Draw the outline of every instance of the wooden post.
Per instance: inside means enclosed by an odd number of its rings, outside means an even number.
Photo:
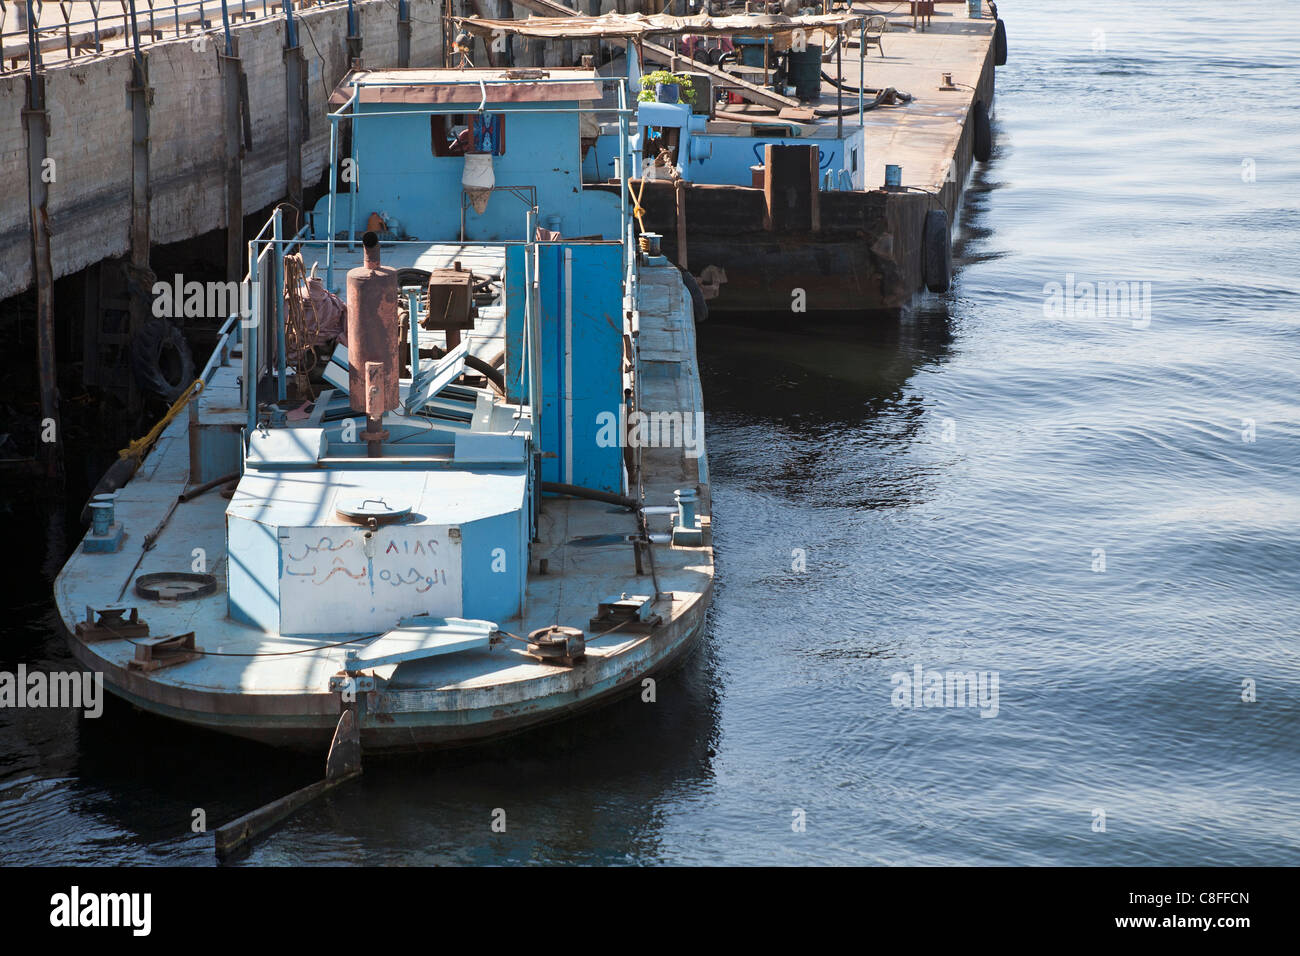
[[[306,69],[294,14],[290,10],[286,22],[287,27],[284,54],[285,74],[286,130],[286,196],[298,211],[298,218],[292,226],[295,231],[300,226],[303,217],[304,193],[302,179],[302,146],[305,136],[307,124],[305,105],[309,100],[306,89]],[[399,22],[399,38],[401,34],[401,27]]]
[[[362,57],[363,39],[361,29],[360,13],[356,10],[353,1],[349,0],[347,15],[347,26],[348,30],[346,41],[347,56],[349,63]]]
[[[764,229],[775,232],[805,232],[812,230],[815,219],[819,226],[818,194],[816,177],[818,149],[816,145],[791,146],[767,144],[765,148],[765,177],[764,186],[765,208]]]
[[[481,37],[488,65],[493,67],[500,68],[506,65],[506,57],[500,52],[494,49],[495,38],[491,36]],[[477,16],[491,20],[499,10],[489,7],[490,0],[473,0],[474,11]]]
[[[810,181],[809,190],[810,224],[810,230],[815,233],[820,232],[821,227],[820,218],[820,183],[819,148],[813,145],[808,151],[809,177]]]
[[[47,142],[49,132],[49,116],[46,109],[45,76],[33,63],[27,82],[28,89],[27,106],[22,111],[28,158],[29,211],[32,241],[32,261],[37,297],[37,335],[41,422],[38,427],[38,458],[47,477],[58,477],[62,471],[62,437],[58,411],[57,368],[55,356],[55,337],[53,311],[53,279],[48,211],[48,181],[46,177]]]
[[[836,57],[837,79],[837,136],[841,141],[843,138],[843,81],[842,54],[844,39],[844,33],[842,29],[837,29]],[[863,84],[865,78],[859,77],[859,87]]]
[[[131,287],[129,318],[129,333],[131,342],[141,332],[150,315],[151,289],[145,288],[146,278],[152,274],[150,264],[151,229],[149,185],[150,174],[149,155],[149,108],[148,66],[146,57],[137,51],[132,68],[132,78],[128,85],[132,114],[132,212],[130,237]],[[141,394],[132,374],[128,379],[128,407],[133,411],[139,411]]]
[[[409,4],[410,0],[398,0],[398,15],[397,28],[398,50],[398,68],[410,68],[410,58],[411,21]]]
[[[219,54],[218,61],[224,72],[224,140],[227,238],[226,247],[226,281],[239,282],[243,276],[243,228],[242,181],[243,129],[241,122],[240,93],[241,63],[236,42],[232,40],[231,52]]]
[[[678,265],[683,269],[688,269],[687,248],[687,232],[686,199],[688,185],[684,180],[678,179],[675,183],[677,246],[677,257]]]

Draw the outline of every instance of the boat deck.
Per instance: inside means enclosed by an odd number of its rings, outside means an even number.
[[[432,244],[416,240],[381,242],[382,264],[398,269],[413,268],[428,270],[452,268],[456,262],[479,277],[500,279],[505,269],[505,246],[473,242]],[[335,245],[334,276],[334,291],[342,296],[346,283],[347,270],[363,265],[363,251],[360,237],[365,228],[360,227],[352,250],[342,241]],[[314,262],[319,266],[317,274],[324,279],[327,256],[325,242],[309,241],[301,244],[301,255],[309,270]],[[346,203],[339,203],[339,230],[347,229]]]
[[[115,512],[127,535],[117,553],[73,553],[55,584],[56,600],[69,631],[93,608],[121,603],[138,608],[153,637],[194,632],[202,657],[146,674],[129,669],[136,647],[127,639],[87,642],[71,637],[74,653],[121,694],[144,708],[183,720],[274,743],[324,746],[339,716],[339,694],[329,692],[330,678],[342,670],[346,653],[370,639],[364,636],[342,646],[329,637],[284,636],[232,621],[227,615],[226,499],[216,490],[177,504],[189,478],[188,419],[182,414],[169,425],[135,476],[118,494]],[[649,572],[638,576],[629,536],[636,531],[635,517],[622,508],[587,500],[547,497],[544,505],[527,581],[525,614],[497,626],[518,636],[558,623],[588,631],[587,663],[573,669],[539,662],[526,655],[523,644],[507,638],[493,647],[375,668],[371,673],[389,684],[370,696],[362,724],[363,742],[376,749],[442,746],[537,723],[622,688],[677,656],[699,629],[712,584],[713,564],[710,538],[699,548],[652,545],[661,596],[653,609],[665,622],[656,629],[634,624],[602,636],[589,633],[596,602],[614,595],[654,595]],[[690,303],[675,268],[643,269],[643,407],[702,412]],[[701,514],[708,529],[706,458],[688,458],[682,449],[663,448],[646,458],[646,505],[673,505],[672,491],[688,480],[701,483]],[[130,585],[141,573],[204,570],[219,581],[214,595],[188,601],[152,601],[138,597]],[[492,260],[446,247],[411,258],[413,262],[476,262],[487,273]],[[166,521],[153,550],[142,551],[144,537]],[[652,516],[651,534],[668,532],[667,514]],[[476,350],[490,350],[492,335],[474,331]],[[384,262],[401,264],[385,245]],[[238,358],[215,375],[237,370]],[[547,560],[547,574],[539,573],[539,559]]]

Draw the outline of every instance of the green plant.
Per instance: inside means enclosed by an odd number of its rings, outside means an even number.
[[[653,102],[655,98],[655,84],[660,83],[674,83],[678,85],[680,100],[689,105],[695,105],[697,95],[690,76],[684,73],[674,73],[670,71],[661,69],[643,75],[641,81],[641,89],[638,95],[638,101],[645,102]]]

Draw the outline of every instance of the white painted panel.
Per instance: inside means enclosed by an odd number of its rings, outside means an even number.
[[[280,529],[280,625],[283,634],[347,634],[385,632],[404,618],[420,614],[438,617],[460,617],[462,610],[461,553],[459,534],[453,539],[449,526],[395,525],[378,527],[368,539],[365,527],[335,526]]]

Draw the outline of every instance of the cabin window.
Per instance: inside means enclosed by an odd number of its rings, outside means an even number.
[[[659,157],[666,152],[666,162],[670,165],[677,165],[680,129],[676,127],[657,127],[651,126],[646,129],[644,135],[644,142],[642,151],[644,159],[658,163]]]
[[[451,114],[431,116],[431,143],[433,155],[441,157],[462,156],[467,152],[489,153],[496,156],[505,155],[505,118],[503,114]]]
[[[850,151],[850,173],[856,173],[858,168],[858,156],[856,148],[855,148]]]

